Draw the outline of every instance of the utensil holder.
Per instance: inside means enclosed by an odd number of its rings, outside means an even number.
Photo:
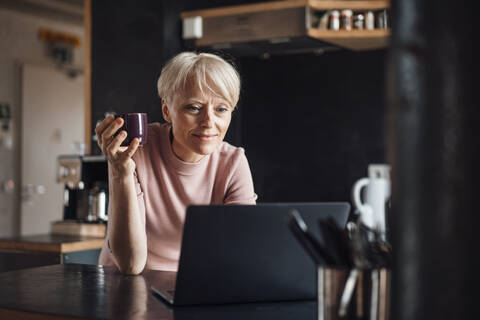
[[[373,320],[389,320],[390,286],[390,270],[385,268],[362,270],[356,269],[338,268],[318,267],[317,272],[318,288],[317,286],[318,304],[318,320],[354,319]],[[342,298],[345,299],[349,296],[348,303],[342,302]],[[343,314],[339,311],[343,307]]]

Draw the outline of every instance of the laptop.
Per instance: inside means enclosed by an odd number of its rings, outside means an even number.
[[[262,203],[255,205],[197,205],[188,207],[184,226],[178,272],[157,272],[150,283],[152,291],[173,306],[236,303],[305,300],[316,300],[316,267],[314,263],[298,242],[286,224],[287,217],[292,209],[296,209],[305,221],[311,232],[321,240],[318,219],[332,217],[340,228],[345,228],[350,210],[349,202],[339,203]]]

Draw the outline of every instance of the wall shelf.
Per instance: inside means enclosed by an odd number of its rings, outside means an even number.
[[[312,9],[321,10],[345,9],[360,10],[378,10],[390,7],[390,0],[371,0],[367,1],[347,0],[307,0],[299,2],[303,2]]]
[[[307,31],[308,36],[334,45],[346,49],[357,51],[380,49],[388,46],[391,34],[390,29],[358,30],[338,30],[338,31],[314,28],[308,28]],[[350,9],[354,11],[380,10],[390,8],[390,0],[372,0],[368,1],[346,0],[308,0],[308,5],[311,9],[319,11]]]
[[[201,10],[182,12],[180,18],[185,19],[201,16],[203,25],[203,34],[201,38],[188,40],[193,47],[200,48],[225,48],[232,47],[241,48],[243,44],[249,48],[255,47],[255,42],[269,42],[272,46],[272,52],[277,51],[274,47],[281,38],[286,51],[288,49],[283,40],[290,41],[293,46],[302,47],[303,44],[309,44],[303,49],[306,51],[321,48],[340,48],[357,51],[381,49],[388,46],[391,33],[389,29],[359,30],[332,30],[315,28],[315,14],[335,10],[350,9],[357,12],[372,10],[376,11],[390,8],[390,0],[372,0],[368,1],[354,0],[285,0]],[[305,41],[305,37],[311,39],[311,41]]]
[[[308,28],[307,34],[311,37],[334,45],[340,47],[356,51],[371,50],[384,48],[388,46],[391,33],[389,29],[361,30],[354,30],[348,31],[342,30],[336,31],[326,30],[322,30],[315,28]]]

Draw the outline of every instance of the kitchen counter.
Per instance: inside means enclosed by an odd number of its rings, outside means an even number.
[[[99,254],[105,238],[66,235],[44,234],[42,235],[25,236],[6,238],[0,239],[0,272],[9,271],[25,268],[47,265],[66,263],[74,263],[97,264]]]
[[[317,305],[315,301],[261,303],[235,304],[216,306],[169,307],[159,298],[151,292],[150,287],[155,277],[160,271],[146,271],[137,276],[127,276],[120,273],[113,267],[72,264],[39,267],[0,273],[0,319],[70,319],[74,318],[103,319],[166,319],[170,320],[195,319],[274,319],[278,320],[287,319],[315,319]]]
[[[85,250],[96,249],[101,249],[105,238],[65,235],[44,234],[42,235],[23,236],[0,239],[0,250],[20,250],[24,251],[47,252],[62,253]]]

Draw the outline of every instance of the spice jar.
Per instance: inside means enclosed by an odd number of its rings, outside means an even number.
[[[385,9],[381,11],[380,11],[377,16],[377,27],[383,29],[389,28],[388,27],[388,23],[389,25],[387,10]]]
[[[375,27],[375,17],[373,12],[372,11],[368,11],[365,15],[365,29],[369,30],[373,30]]]
[[[318,24],[318,29],[328,29],[328,24],[330,15],[330,11],[326,11],[320,18]]]
[[[354,23],[353,21],[354,29],[360,29],[358,30],[364,29],[364,15],[362,14],[356,14],[354,17]]]
[[[339,30],[340,26],[340,17],[339,19],[340,14],[339,11],[335,10],[334,10],[330,12],[329,21],[329,29],[334,30]]]
[[[342,29],[347,30],[351,30],[352,28],[353,21],[352,20],[353,13],[352,10],[346,9],[341,11],[341,25]]]

